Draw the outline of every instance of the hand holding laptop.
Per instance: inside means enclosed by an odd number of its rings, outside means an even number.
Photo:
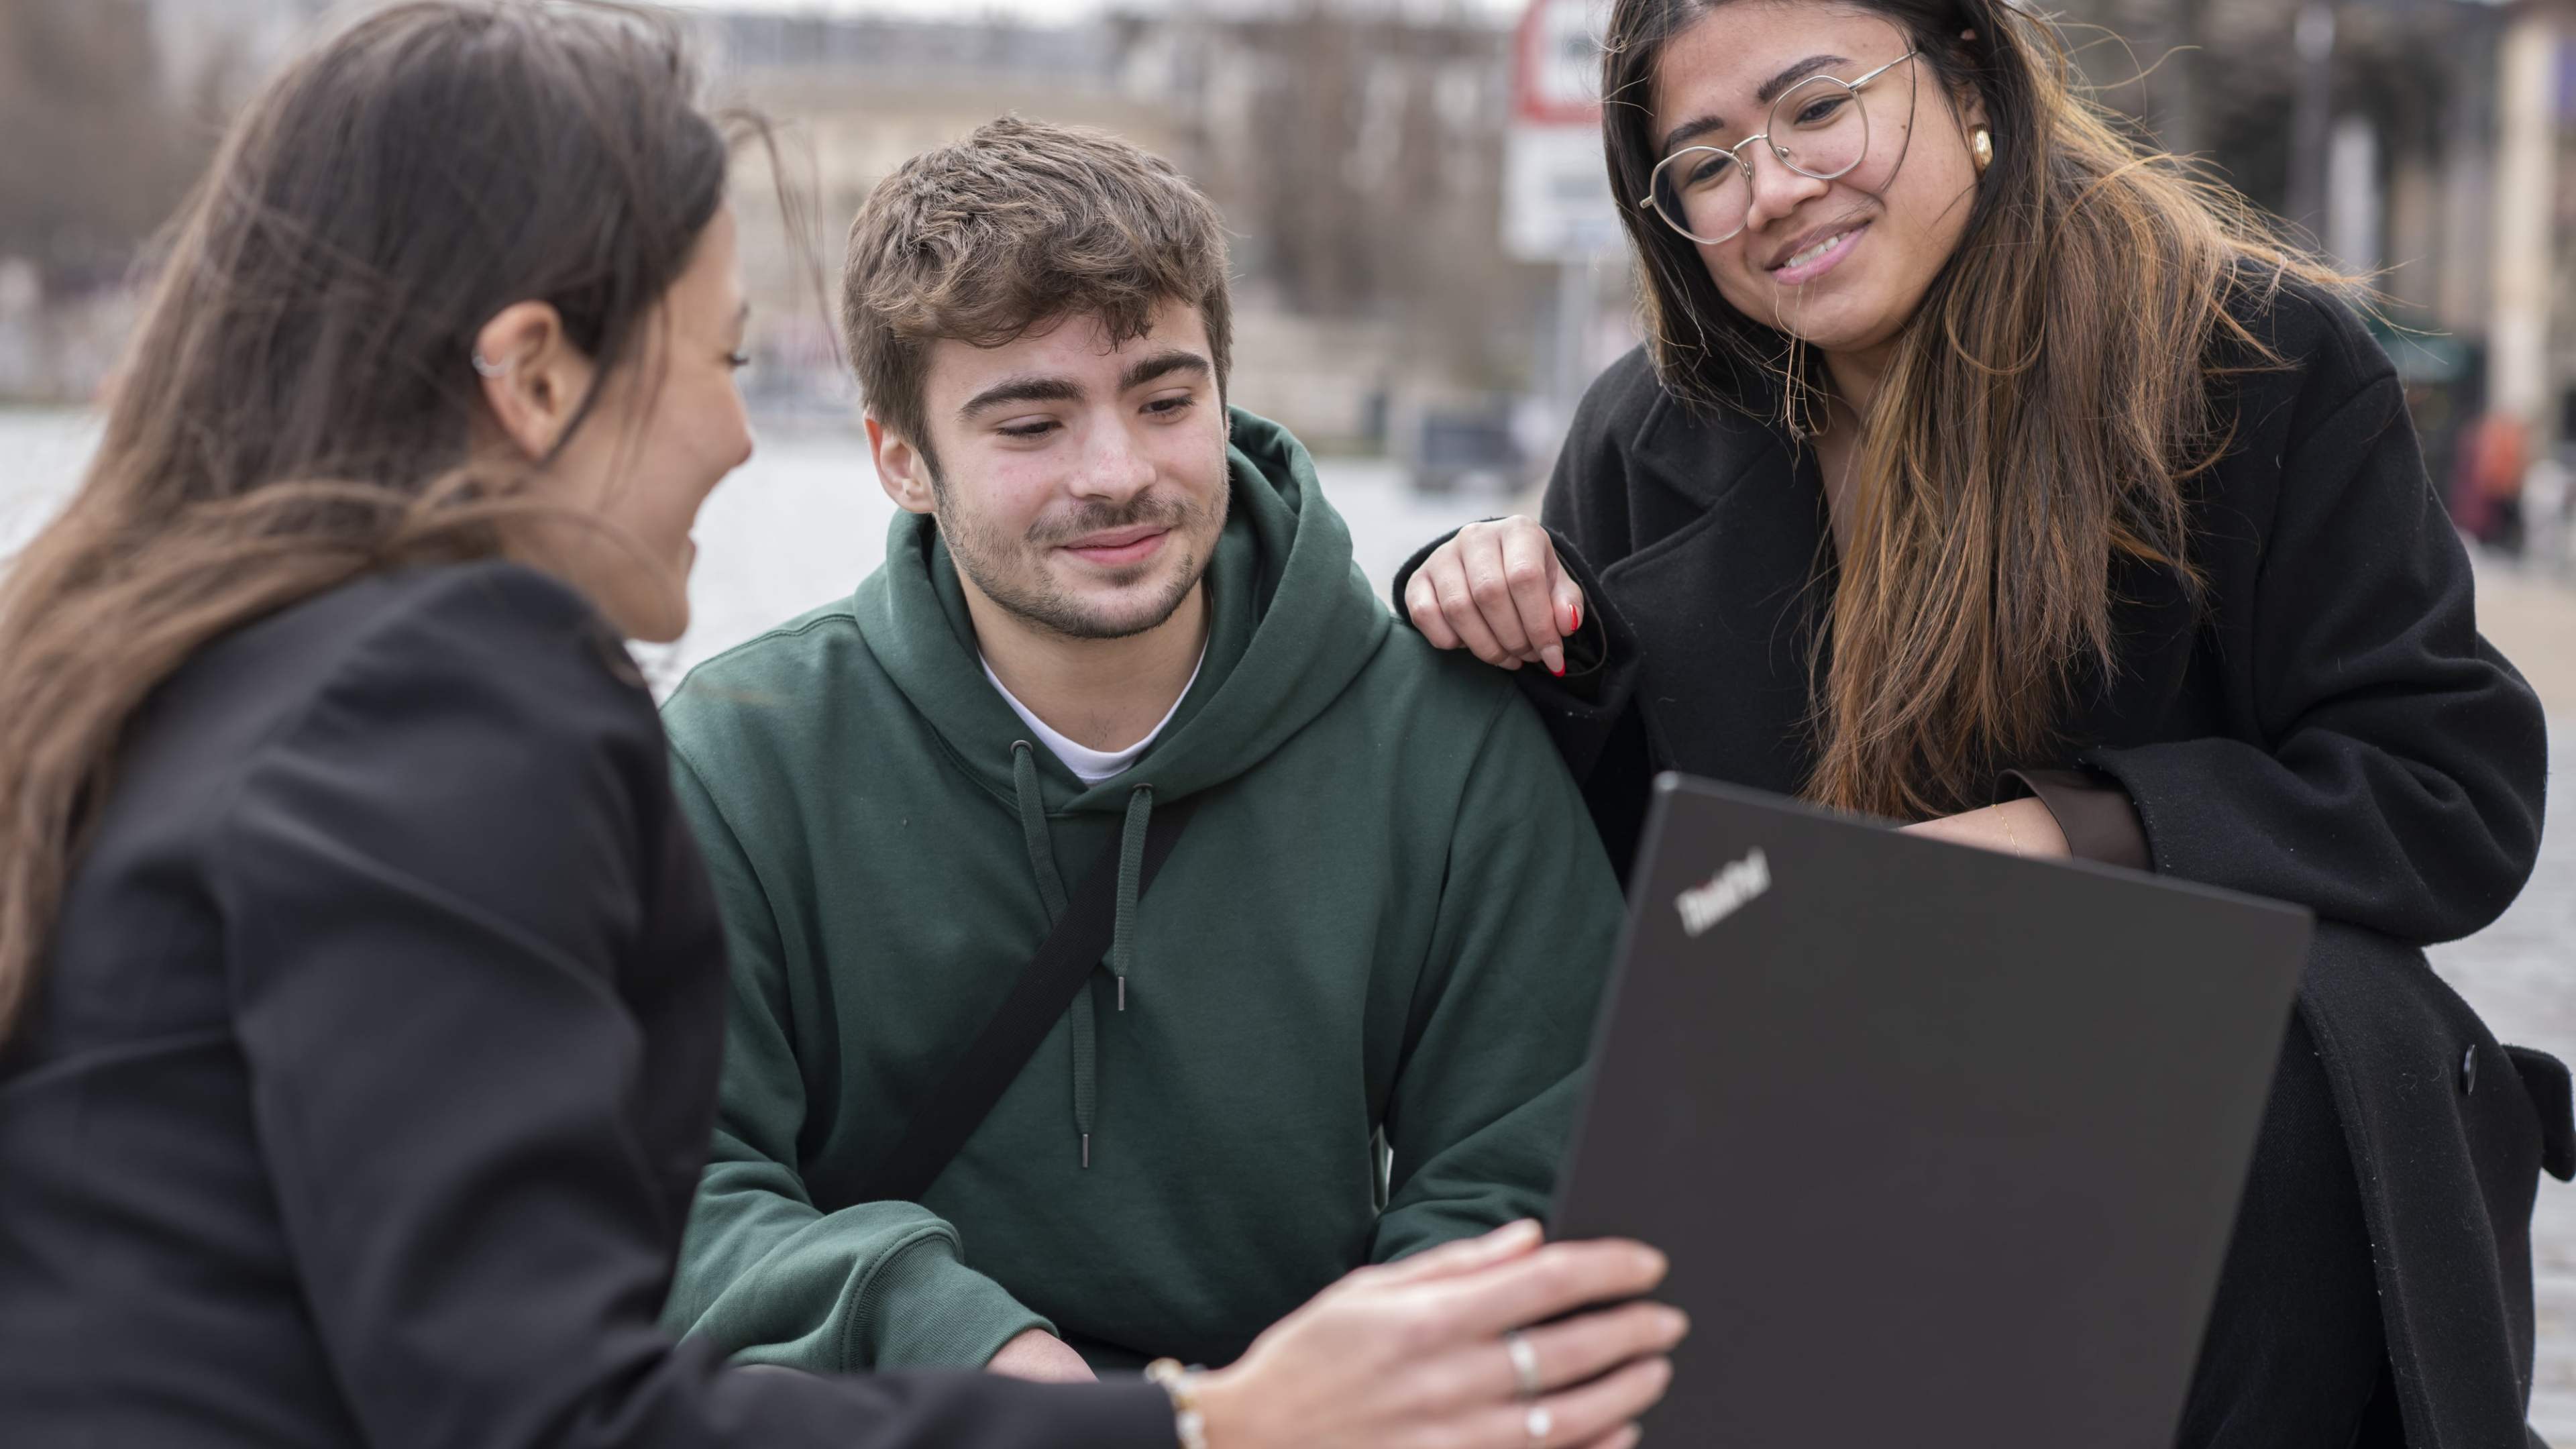
[[[1469,1449],[1623,1449],[1637,1440],[1633,1421],[1661,1396],[1672,1374],[1666,1354],[1688,1329],[1678,1309],[1632,1300],[1659,1285],[1668,1269],[1663,1254],[1634,1242],[1611,1240],[1543,1245],[1537,1224],[1523,1222],[1393,1264],[1357,1269],[1262,1335],[1236,1365],[1204,1375],[1196,1391],[1207,1443],[1230,1449],[1397,1449],[1434,1444]]]

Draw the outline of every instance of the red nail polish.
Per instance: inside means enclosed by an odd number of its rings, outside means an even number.
[[[1580,605],[1569,605],[1569,611],[1571,622],[1568,633],[1579,632],[1581,623]]]
[[[1561,678],[1564,674],[1564,669],[1560,666],[1552,669],[1552,674],[1557,677]]]

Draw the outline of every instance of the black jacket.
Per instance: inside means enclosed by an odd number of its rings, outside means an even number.
[[[2537,1054],[2522,1057],[2532,1094],[2470,1011],[2426,966],[2418,946],[2478,930],[2512,901],[2536,861],[2544,782],[2544,720],[2533,694],[2474,628],[2471,568],[2426,478],[2393,366],[2346,307],[2293,288],[2246,316],[2289,365],[2237,378],[2220,402],[2237,427],[2228,455],[2197,487],[2192,523],[2209,596],[2196,616],[2176,576],[2133,566],[2116,577],[2122,667],[2069,725],[2063,758],[2021,764],[2079,770],[2133,802],[2155,871],[2304,904],[2343,928],[2322,930],[2301,996],[2359,1171],[2395,1376],[2410,1441],[2419,1446],[2520,1443],[2533,1354],[2527,1221],[2546,1124],[2553,1172],[2572,1168],[2565,1072]],[[1564,681],[1520,671],[1624,868],[1654,773],[1664,768],[1794,794],[1812,767],[1810,640],[1832,586],[1828,512],[1814,462],[1774,428],[1736,413],[1697,415],[1663,391],[1641,351],[1606,371],[1579,408],[1542,510],[1589,609]],[[2467,1065],[2490,1059],[2474,1090]]]
[[[522,1446],[1125,1446],[1175,1442],[1169,1404],[1154,1386],[1049,1389],[971,1374],[839,1380],[721,1367],[703,1344],[674,1345],[655,1326],[710,1136],[723,1029],[723,941],[697,852],[673,803],[658,715],[621,647],[568,590],[526,569],[493,563],[370,577],[250,626],[206,649],[161,690],[137,724],[90,849],[71,883],[34,1011],[0,1059],[0,1444],[518,1449]]]

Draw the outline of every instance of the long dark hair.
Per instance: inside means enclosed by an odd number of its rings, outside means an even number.
[[[2066,46],[2049,23],[2004,0],[1853,0],[1892,21],[1921,54],[1922,92],[1981,98],[1996,158],[1979,183],[1962,239],[1906,328],[1862,425],[1848,494],[1860,507],[1817,647],[1831,651],[1813,706],[1818,760],[1804,792],[1823,803],[1910,819],[1949,813],[1990,800],[1998,766],[2050,758],[2080,682],[2116,673],[2112,583],[2121,560],[2170,571],[2197,596],[2187,519],[2188,483],[2223,453],[2230,425],[2214,404],[2212,382],[2224,372],[2276,362],[2241,318],[2288,277],[2349,291],[2347,280],[2287,244],[2237,193],[2175,158],[2145,148],[2075,86]],[[1810,348],[1725,303],[1692,244],[1632,205],[1622,215],[1638,263],[1647,343],[1664,387],[1694,407],[1749,409],[1804,438],[1824,375]],[[1658,156],[1652,113],[1656,68],[1669,42],[1727,0],[1619,0],[1606,36],[1604,140],[1616,195],[1641,197]]]
[[[23,1010],[89,816],[105,793],[125,726],[151,691],[211,638],[373,569],[499,552],[498,521],[535,505],[513,496],[526,481],[474,465],[468,443],[482,396],[471,353],[481,325],[512,302],[547,301],[604,378],[644,353],[643,332],[724,198],[729,145],[694,99],[695,78],[678,23],[648,11],[604,4],[421,0],[372,13],[291,64],[248,106],[173,226],[152,298],[107,399],[104,440],[66,511],[26,547],[0,590],[0,1038]]]

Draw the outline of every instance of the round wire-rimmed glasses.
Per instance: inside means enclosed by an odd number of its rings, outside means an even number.
[[[1810,76],[1791,86],[1774,100],[1765,129],[1732,147],[1697,145],[1679,148],[1659,162],[1650,174],[1648,193],[1637,202],[1685,238],[1706,246],[1728,241],[1745,230],[1752,190],[1751,148],[1761,143],[1787,168],[1814,179],[1831,180],[1849,173],[1865,159],[1869,144],[1868,114],[1859,93],[1882,75],[1920,54],[1912,50],[1850,82],[1826,75]]]

